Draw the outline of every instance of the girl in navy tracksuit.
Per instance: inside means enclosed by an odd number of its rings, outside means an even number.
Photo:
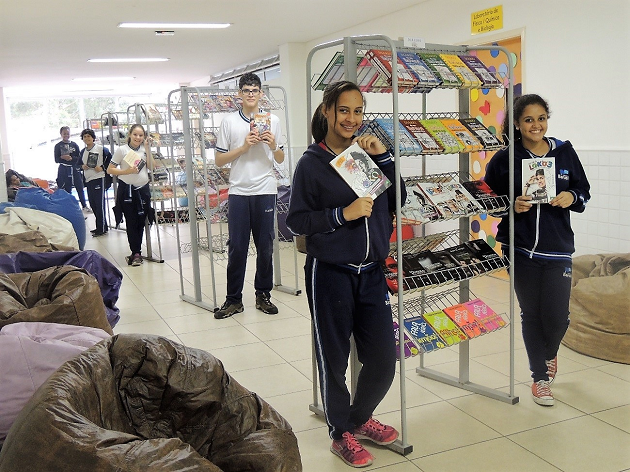
[[[391,182],[395,182],[393,158],[380,141],[372,135],[353,136],[363,122],[364,98],[355,83],[343,81],[329,85],[324,93],[323,102],[314,113],[312,127],[314,141],[299,161],[295,171],[287,223],[292,233],[306,236],[306,289],[313,322],[323,407],[333,443],[330,449],[347,463],[356,466],[370,465],[373,457],[355,440],[363,438],[382,444],[389,444],[397,438],[397,431],[370,418],[372,413],[388,391],[394,376],[396,359],[390,303],[381,263],[387,257],[392,229],[392,214],[395,210],[395,189],[393,185],[374,200],[370,197],[358,198],[352,189],[330,165],[330,161],[355,141],[366,151]],[[354,398],[350,398],[345,379],[349,356],[351,335],[354,335],[359,360],[362,364]],[[406,201],[405,186],[401,184],[402,201]]]
[[[583,212],[590,197],[590,186],[580,161],[570,142],[546,137],[549,108],[545,100],[536,94],[522,96],[516,100],[513,111],[515,129],[514,156],[514,184],[517,194],[531,183],[522,183],[522,159],[541,158],[555,158],[555,178],[556,196],[547,204],[531,204],[532,196],[516,196],[514,204],[514,260],[512,264],[516,294],[521,309],[522,331],[533,380],[532,391],[534,402],[543,405],[552,405],[554,400],[549,386],[554,379],[557,369],[557,354],[560,343],[569,325],[569,301],[571,286],[572,256],[574,249],[574,236],[570,223],[570,211]],[[488,165],[485,180],[496,193],[502,195],[509,194],[508,149],[496,153]],[[502,243],[507,255],[509,240],[509,216],[504,216],[498,227],[497,240]],[[503,127],[504,134],[508,133],[507,115]]]

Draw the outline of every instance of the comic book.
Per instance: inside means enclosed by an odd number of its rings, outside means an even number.
[[[471,195],[461,183],[452,182],[444,184],[445,189],[453,194],[458,205],[462,207],[467,215],[478,213],[484,210],[483,206],[477,202],[475,198]]]
[[[250,129],[253,131],[257,131],[260,136],[266,131],[271,131],[271,114],[268,112],[259,112],[257,113],[252,113],[250,117]]]
[[[393,156],[394,152],[394,124],[393,119],[380,118],[376,118],[369,123],[363,131],[374,134],[384,145]],[[423,148],[420,144],[403,124],[399,121],[399,155],[417,155],[423,153]]]
[[[482,83],[482,87],[497,87],[501,85],[501,81],[489,70],[477,56],[467,55],[460,55],[459,58],[478,78]]]
[[[471,311],[477,319],[481,320],[483,324],[488,332],[496,330],[507,325],[506,321],[484,302],[481,299],[477,298],[464,303],[467,309]]]
[[[370,49],[365,53],[365,57],[387,77],[390,86],[392,82],[391,78],[393,73],[392,60],[391,51],[374,49]],[[415,86],[417,82],[416,76],[410,69],[406,68],[399,56],[397,56],[397,66],[396,68],[399,88],[408,89]]]
[[[432,204],[427,201],[426,197],[420,188],[414,183],[406,183],[406,189],[407,197],[404,205],[401,209],[402,217],[402,224],[422,224],[438,220],[440,216],[436,208]]]
[[[462,82],[462,88],[478,88],[482,85],[481,81],[459,57],[458,55],[445,53],[439,55],[447,65]]]
[[[482,265],[484,272],[498,268],[505,267],[505,263],[499,254],[496,253],[492,247],[490,247],[486,241],[482,239],[476,239],[464,243],[470,250],[476,260],[482,261]]]
[[[531,203],[536,204],[548,203],[556,196],[555,177],[555,158],[542,158],[522,159],[522,187],[524,196],[532,196]]]
[[[425,320],[429,323],[434,330],[445,342],[449,346],[457,344],[468,339],[465,333],[441,310],[430,312],[423,315]]]
[[[463,151],[464,147],[455,137],[452,132],[445,127],[439,119],[427,119],[425,120],[420,120],[421,123],[427,131],[444,149],[444,153],[458,153]]]
[[[398,294],[398,264],[396,258],[392,256],[388,256],[384,261],[382,265],[383,270],[386,282],[388,289],[391,294]],[[407,275],[403,270],[403,290],[409,290],[409,286],[406,279]]]
[[[443,339],[438,335],[427,321],[421,316],[421,315],[413,317],[407,318],[404,321],[404,327],[421,350],[426,353],[439,349],[444,348],[446,345]]]
[[[426,93],[430,91],[441,84],[441,82],[421,58],[416,54],[412,52],[402,51],[397,52],[399,62],[402,62],[405,67],[413,73],[417,81],[417,83],[411,91],[413,93]]]
[[[354,191],[359,197],[370,196],[375,199],[391,185],[390,181],[382,172],[366,152],[355,142],[349,147],[333,159],[330,164]]]
[[[393,321],[393,328],[396,346],[396,351],[397,359],[400,359],[400,344],[399,333],[402,332],[404,337],[403,351],[404,353],[405,359],[411,357],[418,355],[420,351],[419,350],[404,330],[399,330],[399,326],[397,321]]]
[[[408,120],[404,119],[399,121],[409,132],[422,147],[420,154],[440,154],[444,152],[444,148],[437,142],[425,128],[419,120]]]
[[[475,118],[461,118],[459,121],[468,129],[474,134],[483,145],[484,149],[495,149],[502,146],[501,141],[493,134],[479,121]]]
[[[462,82],[453,72],[449,67],[437,53],[420,53],[419,56],[424,60],[427,65],[442,82],[442,87],[449,88],[459,88],[462,86]]]
[[[420,288],[447,282],[449,280],[448,275],[444,270],[445,268],[441,261],[431,252],[426,250],[415,253],[407,254],[403,254],[403,267],[407,275],[412,278],[409,284],[415,286],[412,288]]]
[[[443,310],[455,323],[459,327],[460,327],[469,338],[473,338],[486,333],[487,331],[482,322],[474,316],[474,313],[469,310],[464,304],[457,304],[457,305],[446,307]]]
[[[457,261],[461,268],[459,271],[466,279],[482,273],[483,271],[481,262],[483,261],[475,255],[467,245],[464,243],[444,249]]]
[[[419,182],[417,185],[422,191],[430,203],[435,206],[441,217],[446,219],[457,218],[466,215],[466,209],[457,203],[457,196],[447,188],[445,183],[433,182]]]
[[[86,150],[87,154],[88,152],[87,160],[85,164],[87,167],[91,168],[95,168],[97,165],[99,154],[100,153],[91,152]]]
[[[476,152],[482,150],[483,146],[476,136],[457,119],[441,119],[442,124],[461,142],[463,147],[464,147],[463,152]]]

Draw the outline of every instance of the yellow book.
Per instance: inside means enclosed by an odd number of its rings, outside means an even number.
[[[440,310],[424,314],[423,316],[426,321],[443,340],[450,346],[466,340],[469,338],[465,334],[443,311]]]
[[[446,64],[462,82],[462,88],[479,88],[483,84],[470,68],[455,54],[440,54],[440,56]]]
[[[482,150],[483,146],[479,140],[472,134],[470,130],[463,125],[459,120],[447,118],[440,120],[445,127],[450,130],[457,140],[462,144],[464,152],[474,152]]]

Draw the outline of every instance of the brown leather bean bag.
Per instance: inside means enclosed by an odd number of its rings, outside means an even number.
[[[10,323],[36,321],[92,327],[102,329],[111,335],[113,332],[108,322],[100,288],[95,278],[82,269],[71,266],[55,266],[35,272],[0,274],[0,328]]]
[[[599,254],[574,257],[573,262],[572,289],[570,301],[570,322],[568,330],[563,340],[563,344],[575,351],[589,356],[616,362],[630,364],[630,254]]]
[[[239,384],[225,371],[221,362],[207,352],[182,346],[165,338],[147,335],[121,334],[99,343],[61,366],[38,390],[21,411],[10,430],[0,453],[0,472],[35,471],[109,472],[128,471],[224,471],[289,472],[302,470],[297,440],[286,420],[262,399]]]

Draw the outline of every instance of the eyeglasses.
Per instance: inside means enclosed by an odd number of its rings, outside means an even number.
[[[251,96],[258,94],[260,91],[260,89],[241,89],[241,92],[245,95],[253,95]]]

